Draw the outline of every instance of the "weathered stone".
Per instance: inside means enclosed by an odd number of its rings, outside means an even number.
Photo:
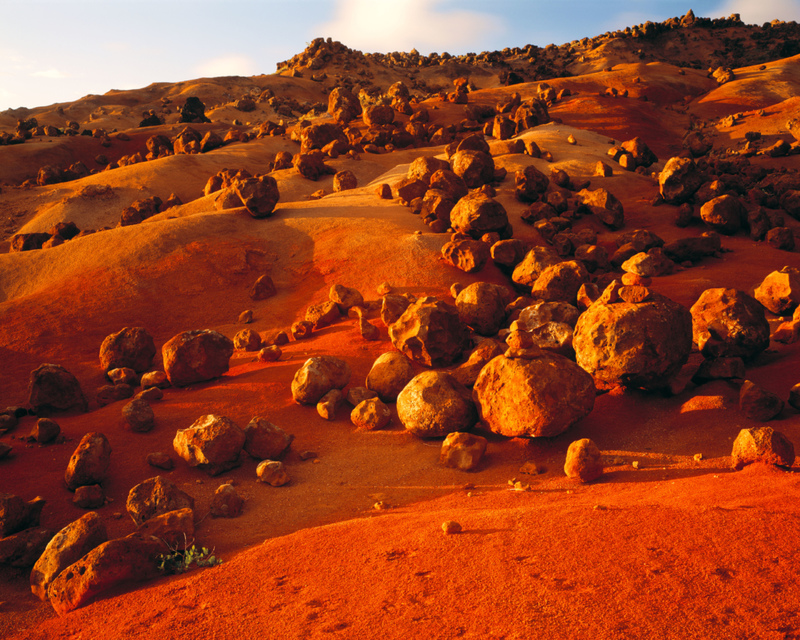
[[[784,405],[783,400],[775,394],[765,389],[749,380],[745,380],[740,390],[739,403],[740,410],[749,418],[755,420],[765,422],[777,417],[782,412]]]
[[[598,478],[602,475],[604,470],[601,452],[592,440],[586,438],[572,442],[568,449],[564,469],[565,473],[568,477],[577,479],[583,482],[590,482]]]
[[[370,398],[362,401],[354,407],[350,414],[351,422],[358,428],[366,430],[377,430],[385,428],[391,421],[391,410],[378,398]]]
[[[156,353],[156,347],[152,336],[143,327],[126,327],[118,332],[110,335],[104,339],[100,349],[100,362],[102,370],[106,372],[119,368],[127,368],[132,369],[136,372],[144,372],[151,366]]]
[[[442,256],[448,263],[466,273],[475,273],[481,271],[488,261],[490,256],[490,249],[487,244],[478,240],[462,239],[449,242],[442,246],[441,252]]]
[[[533,165],[529,165],[522,170],[515,173],[515,196],[522,202],[527,203],[531,203],[535,202],[539,199],[540,195],[545,193],[549,185],[549,179]]]
[[[134,395],[134,389],[131,385],[125,384],[116,384],[114,385],[105,385],[99,388],[95,396],[95,400],[98,406],[102,407],[120,400],[130,398]]]
[[[339,192],[355,189],[358,185],[358,181],[355,175],[350,170],[343,170],[345,171],[340,171],[335,174],[333,180],[333,192]]]
[[[262,343],[260,335],[255,331],[251,329],[243,329],[234,335],[233,344],[234,348],[238,350],[251,351],[257,351],[261,349]]]
[[[245,428],[245,437],[244,450],[253,458],[258,460],[271,459],[280,459],[288,449],[293,439],[292,435],[288,434],[279,427],[260,416],[254,416]]]
[[[478,334],[486,336],[495,335],[504,323],[506,316],[506,306],[511,300],[511,293],[506,287],[486,282],[476,282],[464,288],[457,296],[455,303],[461,321],[475,330]]]
[[[477,413],[469,391],[446,372],[438,371],[425,371],[414,377],[399,394],[397,398],[397,408],[398,416],[405,429],[420,437],[442,437],[453,431],[470,431],[477,421]]]
[[[459,200],[450,213],[451,226],[455,231],[467,234],[476,239],[487,233],[496,231],[503,235],[508,226],[508,216],[502,204],[480,191],[474,191]]]
[[[168,377],[164,371],[153,371],[142,374],[140,383],[143,390],[146,390],[152,388],[164,389],[171,386]]]
[[[11,494],[0,493],[0,538],[8,536],[26,528],[38,526],[40,515],[46,501],[42,498],[38,497],[30,502],[26,502],[18,496]]]
[[[115,385],[123,384],[133,386],[137,386],[138,382],[138,377],[137,373],[134,369],[125,367],[111,369],[107,373],[108,379]]]
[[[316,406],[318,414],[324,419],[329,420],[335,420],[337,411],[344,404],[345,400],[344,395],[340,389],[330,389],[319,401]]]
[[[704,179],[692,158],[674,157],[668,160],[664,168],[659,175],[659,184],[661,196],[668,204],[679,205],[689,200],[702,184]]]
[[[532,296],[546,301],[560,301],[575,304],[577,300],[577,295],[582,285],[589,280],[588,272],[582,263],[577,261],[565,261],[546,267],[532,285]]]
[[[133,432],[147,432],[152,430],[155,425],[155,417],[152,409],[147,401],[139,399],[134,399],[123,407],[122,414],[123,426]]]
[[[194,509],[194,498],[180,489],[171,481],[159,475],[144,481],[131,488],[127,497],[126,509],[135,524],[139,526],[144,522],[156,516],[180,509]]]
[[[146,460],[149,465],[158,468],[165,470],[172,470],[174,467],[174,461],[166,452],[154,452],[147,455]]]
[[[525,255],[525,245],[521,240],[512,238],[512,239],[501,240],[493,244],[490,249],[490,254],[492,259],[497,266],[507,271],[512,269],[521,262]]]
[[[288,483],[290,479],[281,461],[263,460],[257,467],[256,472],[260,481],[275,487],[283,486]]]
[[[108,539],[106,527],[101,517],[96,512],[89,512],[65,527],[52,538],[35,564],[30,577],[31,591],[41,600],[45,602],[48,598],[48,590],[51,583],[62,571]]]
[[[665,254],[675,262],[679,264],[688,261],[696,262],[700,260],[704,257],[716,255],[721,251],[721,243],[720,236],[714,232],[707,232],[698,237],[690,237],[682,238],[664,245],[663,249]]]
[[[784,467],[791,467],[795,459],[794,445],[782,433],[774,430],[770,427],[765,426],[739,430],[739,434],[734,442],[731,456],[733,470],[740,470],[746,466],[755,462],[759,462]]]
[[[414,375],[411,363],[404,354],[396,351],[391,351],[380,355],[373,364],[366,378],[366,387],[376,392],[379,398],[385,402],[394,402],[398,395]]]
[[[221,517],[232,518],[237,517],[241,514],[244,502],[243,498],[239,495],[234,486],[230,484],[223,484],[216,490],[211,503],[210,512],[213,517],[217,518]]]
[[[28,568],[32,567],[41,555],[54,534],[51,529],[38,527],[28,528],[20,532],[4,538],[0,538],[0,565],[8,565],[13,567]]]
[[[277,294],[277,290],[272,279],[269,275],[264,274],[257,279],[250,291],[250,295],[251,299],[258,301],[270,298]]]
[[[105,493],[101,485],[89,485],[77,487],[73,497],[73,504],[82,509],[96,509],[102,507],[105,503]]]
[[[457,309],[451,305],[431,297],[423,297],[408,307],[401,317],[389,327],[389,336],[395,347],[413,361],[430,366],[446,366],[458,360],[466,347],[468,339],[468,329],[459,318]]]
[[[536,246],[531,249],[520,263],[515,268],[512,275],[513,282],[523,287],[532,287],[545,269],[560,262],[561,259],[552,248],[541,246]]]
[[[795,248],[795,238],[793,230],[788,227],[776,227],[769,230],[766,234],[765,241],[774,249],[785,251],[793,251]]]
[[[65,475],[65,482],[69,490],[73,491],[80,486],[99,484],[105,480],[110,461],[111,447],[105,435],[101,433],[90,432],[84,435],[71,457]]]
[[[692,377],[692,381],[699,384],[712,380],[723,379],[743,379],[745,375],[745,368],[744,361],[739,357],[719,357],[717,358],[705,359]]]
[[[337,304],[331,301],[324,302],[312,305],[306,310],[305,320],[311,322],[315,331],[331,325],[335,323],[341,319],[341,313]]]
[[[442,444],[440,452],[440,463],[447,467],[454,468],[464,471],[470,471],[476,469],[480,463],[487,447],[487,440],[480,436],[462,432],[453,432],[448,434]]]
[[[60,425],[51,419],[45,418],[40,418],[36,423],[30,434],[30,437],[39,444],[45,444],[53,442],[59,435],[61,431]]]
[[[770,336],[770,328],[765,316],[764,308],[760,303],[744,292],[735,289],[715,288],[704,291],[691,309],[693,328],[693,340],[705,357],[727,357],[753,358],[769,346]]]
[[[472,189],[480,187],[486,184],[491,183],[494,179],[495,166],[491,155],[485,152],[468,149],[463,149],[456,152],[451,159],[451,166],[454,173],[463,179],[468,188]]]
[[[335,303],[339,308],[340,312],[345,312],[355,306],[364,307],[364,300],[362,294],[356,289],[339,284],[335,284],[330,288],[329,297],[330,301]]]
[[[239,455],[245,443],[245,433],[235,422],[224,416],[206,415],[199,418],[188,428],[177,431],[173,444],[175,450],[190,466],[202,469],[212,477],[239,465]]]
[[[563,356],[534,348],[507,351],[505,355],[495,358],[486,365],[479,375],[473,390],[473,396],[482,420],[496,433],[511,437],[548,437],[560,434],[570,426],[590,413],[594,406],[595,389],[592,377],[574,363]]]
[[[360,317],[357,322],[358,331],[363,339],[370,341],[376,341],[380,339],[380,331],[378,327],[369,322],[366,318]]]
[[[472,387],[474,384],[482,368],[492,359],[504,353],[504,349],[499,341],[492,339],[483,339],[473,350],[466,361],[454,369],[449,372],[458,382],[466,387]]]
[[[393,294],[387,294],[383,296],[381,303],[381,319],[386,327],[388,327],[399,319],[405,311],[412,303],[411,299],[405,296]]]
[[[48,364],[43,364],[30,373],[28,403],[32,411],[41,416],[78,407],[83,411],[88,411],[88,403],[82,391],[80,384],[73,374],[60,365]]]
[[[721,233],[728,235],[734,234],[741,229],[748,216],[747,210],[737,197],[729,195],[721,195],[706,202],[701,208],[701,217],[703,221],[713,229]]]
[[[410,164],[407,175],[408,178],[421,180],[427,184],[430,184],[431,178],[437,171],[444,170],[450,171],[450,164],[448,161],[431,156],[423,156],[417,158]]]
[[[162,353],[165,372],[172,386],[184,386],[217,378],[228,371],[230,359],[234,350],[233,341],[214,330],[196,330],[184,332],[175,336],[162,347]]]
[[[754,298],[775,315],[787,315],[796,309],[800,301],[800,270],[793,267],[785,266],[781,270],[770,273],[755,290]]]
[[[278,346],[272,345],[267,347],[260,349],[257,357],[259,362],[273,362],[278,361],[282,355],[282,350]]]
[[[151,536],[160,540],[163,544],[171,549],[184,550],[193,543],[195,530],[193,509],[189,506],[155,515],[138,525],[135,535],[144,536]]]
[[[158,575],[158,556],[166,551],[164,544],[155,537],[142,537],[134,535],[128,537],[116,539],[100,544],[82,558],[65,569],[52,581],[48,592],[51,604],[57,613],[61,615],[87,604],[97,596],[121,584],[149,579]]]
[[[661,388],[678,372],[688,357],[692,344],[692,332],[691,315],[687,309],[663,296],[650,292],[644,287],[624,287],[617,289],[619,300],[614,300],[612,283],[600,299],[587,309],[580,317],[575,328],[573,344],[578,364],[592,375],[600,385],[620,385],[650,389]],[[629,296],[624,290],[635,289]]]
[[[292,324],[290,331],[295,340],[302,340],[311,337],[314,327],[312,322],[306,320],[302,320]]]
[[[343,360],[330,356],[317,356],[307,360],[296,373],[291,385],[292,394],[295,401],[300,404],[316,404],[330,389],[342,389],[349,383],[351,372],[349,365]]]
[[[271,216],[280,198],[277,181],[271,175],[263,175],[256,177],[238,179],[233,182],[233,188],[251,216],[258,219]]]

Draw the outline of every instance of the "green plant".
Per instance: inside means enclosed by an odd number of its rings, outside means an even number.
[[[212,550],[205,547],[198,547],[195,545],[186,543],[183,549],[169,547],[170,553],[159,555],[159,561],[158,568],[162,573],[171,574],[178,574],[183,573],[191,569],[193,565],[197,567],[210,567],[218,565],[222,563],[222,559],[215,556]]]

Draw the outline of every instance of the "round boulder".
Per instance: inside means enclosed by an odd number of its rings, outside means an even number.
[[[457,309],[451,305],[432,297],[424,297],[409,306],[396,322],[389,327],[389,336],[395,347],[410,359],[428,366],[447,366],[457,361],[463,353],[469,340],[469,332],[467,327],[460,319]]]
[[[691,309],[693,333],[693,339],[704,356],[713,358],[726,357],[752,358],[766,349],[770,341],[770,326],[765,316],[764,307],[756,300],[744,292],[735,289],[715,288],[704,291]]]
[[[132,369],[136,372],[144,372],[151,366],[156,353],[156,349],[153,337],[142,327],[127,327],[106,337],[101,345],[99,357],[102,370],[106,372],[119,368],[127,368]]]
[[[300,404],[314,405],[327,393],[333,389],[342,389],[349,383],[351,372],[349,365],[343,360],[330,356],[317,356],[307,360],[296,373],[291,384],[291,389],[294,400]]]
[[[459,200],[450,212],[451,227],[456,231],[467,234],[477,239],[487,233],[496,232],[503,233],[508,226],[508,215],[502,204],[480,191],[475,191],[465,196]]]
[[[272,176],[263,175],[256,178],[254,177],[236,180],[233,185],[235,192],[253,218],[265,218],[271,216],[280,197],[277,181]]]
[[[468,389],[456,381],[450,374],[440,371],[425,371],[414,377],[399,394],[397,398],[397,406],[398,416],[405,429],[420,437],[440,437],[454,431],[470,431],[477,421],[477,413]]]
[[[649,389],[663,388],[680,369],[687,359],[692,347],[692,318],[690,312],[682,306],[663,296],[651,292],[644,287],[622,287],[619,298],[608,295],[613,288],[613,283],[598,301],[589,307],[580,317],[575,328],[573,342],[577,363],[601,384],[609,386],[621,385]]]
[[[568,449],[564,469],[566,475],[571,478],[575,478],[583,482],[590,482],[600,477],[603,473],[603,465],[601,453],[595,443],[589,439],[585,438],[571,443]]]
[[[382,354],[375,360],[366,378],[366,387],[376,392],[381,400],[385,402],[394,402],[397,396],[413,377],[414,373],[411,363],[405,355],[397,351],[391,351]]]
[[[468,188],[472,189],[480,187],[493,181],[495,168],[494,162],[492,156],[482,151],[467,149],[462,149],[454,154],[451,160],[452,171],[464,180]]]
[[[196,330],[182,333],[175,336],[162,347],[162,353],[165,372],[172,386],[185,386],[198,382],[210,380],[220,376],[229,370],[229,362],[234,350],[234,344],[230,339],[213,330]]]
[[[484,282],[476,282],[464,288],[458,295],[455,302],[460,319],[479,334],[485,336],[491,336],[496,334],[502,326],[506,318],[506,306],[511,302],[511,295],[507,288],[496,284]]]
[[[48,364],[43,364],[30,373],[28,405],[35,414],[42,416],[59,411],[63,411],[74,408],[79,408],[84,411],[88,411],[88,402],[82,391],[80,384],[75,376],[60,365]]]
[[[509,349],[506,354],[493,359],[481,370],[473,389],[473,396],[481,417],[493,432],[510,437],[547,437],[556,436],[590,413],[594,406],[596,392],[592,377],[573,362],[560,355],[533,347],[526,349]]]

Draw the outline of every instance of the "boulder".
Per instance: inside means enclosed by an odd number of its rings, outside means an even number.
[[[383,296],[381,303],[381,319],[386,327],[388,327],[399,319],[405,311],[412,303],[411,297],[389,293]]]
[[[52,538],[35,564],[30,577],[31,591],[41,600],[45,602],[48,598],[48,589],[53,580],[65,569],[82,558],[92,550],[109,539],[104,521],[96,512],[89,512],[65,527]]]
[[[451,159],[451,163],[452,171],[458,176],[462,178],[469,189],[475,189],[494,181],[495,165],[491,155],[486,152],[468,149],[463,149],[456,152]]]
[[[687,359],[692,347],[692,322],[690,312],[681,305],[644,287],[623,287],[618,290],[617,283],[612,283],[598,300],[581,315],[575,327],[573,342],[577,363],[594,377],[598,384],[605,386],[619,385],[649,389],[663,388],[680,369]]]
[[[153,372],[148,372],[142,375],[140,383],[143,390],[146,390],[154,388],[159,389],[164,389],[170,387],[170,383],[165,372],[161,371],[151,371]]]
[[[341,319],[341,313],[338,305],[334,302],[329,300],[325,302],[320,303],[309,306],[306,311],[305,320],[312,323],[313,329],[316,331],[333,324]]]
[[[497,232],[503,235],[508,226],[508,217],[505,209],[502,204],[480,191],[474,191],[460,199],[450,213],[451,226],[456,231],[469,235],[477,240],[486,233]]]
[[[661,248],[657,247],[653,247],[646,252],[640,252],[632,256],[622,263],[621,267],[624,272],[647,278],[658,277],[672,272],[676,267],[675,263],[666,256]]]
[[[234,348],[238,350],[251,351],[259,351],[262,346],[262,341],[260,335],[255,331],[251,329],[243,329],[234,335],[233,344]]]
[[[462,178],[449,169],[439,169],[432,174],[430,178],[430,189],[438,192],[442,194],[448,199],[455,203],[468,194],[469,189]]]
[[[421,180],[427,184],[430,184],[432,176],[438,171],[450,171],[450,164],[448,161],[431,156],[423,156],[415,159],[410,165],[407,174],[407,178]],[[462,196],[467,194],[463,192]]]
[[[749,380],[745,380],[740,390],[739,403],[740,410],[749,418],[758,421],[765,422],[777,417],[783,411],[784,403],[780,397]]]
[[[391,421],[391,410],[378,398],[370,398],[362,401],[353,408],[350,415],[351,421],[357,428],[368,430],[379,430],[388,426]]]
[[[282,462],[269,460],[263,460],[257,467],[256,472],[260,481],[275,487],[284,486],[290,481],[289,477]]]
[[[84,509],[97,509],[101,507],[105,504],[106,498],[102,485],[96,484],[77,487],[74,493],[73,500],[73,504],[79,508]]]
[[[39,444],[45,444],[53,442],[59,435],[61,431],[60,425],[54,421],[47,418],[40,418],[36,423],[30,434],[30,438]]]
[[[32,527],[7,537],[0,539],[0,565],[8,565],[13,567],[26,568],[32,567],[41,555],[54,534],[51,529],[40,527]]]
[[[754,298],[775,315],[787,315],[793,312],[800,302],[800,270],[786,265],[779,271],[774,271],[767,276],[755,290]]]
[[[362,295],[357,289],[338,284],[334,284],[329,291],[329,300],[337,305],[341,313],[345,313],[354,306],[359,307],[364,307],[364,300]]]
[[[345,124],[357,117],[362,111],[360,103],[357,97],[349,90],[343,87],[336,86],[331,92],[328,97],[328,112],[333,118],[334,122],[341,124]]]
[[[90,432],[84,435],[70,458],[65,475],[65,482],[68,489],[73,492],[79,486],[100,484],[105,480],[110,463],[111,447],[105,435],[101,433]]]
[[[152,366],[153,360],[156,354],[156,347],[152,336],[143,327],[126,327],[118,332],[105,337],[100,349],[100,359],[101,369],[106,372],[119,368],[128,368],[138,372],[143,372]]]
[[[181,333],[169,340],[162,348],[162,353],[165,372],[172,386],[184,386],[216,378],[228,371],[230,359],[234,350],[233,341],[214,330],[196,330]]]
[[[440,463],[447,467],[454,468],[464,471],[470,471],[476,469],[480,463],[487,448],[487,439],[470,433],[458,432],[453,432],[448,434],[442,444],[440,452]]]
[[[510,437],[551,437],[559,434],[590,413],[594,406],[595,396],[595,387],[591,376],[573,362],[560,355],[533,347],[526,349],[509,349],[506,354],[493,359],[481,370],[473,389],[473,397],[481,418],[493,432]]]
[[[466,273],[475,273],[481,271],[488,261],[490,256],[490,249],[487,244],[479,240],[462,239],[452,241],[443,245],[441,251],[442,256],[446,262]]]
[[[210,475],[215,476],[239,465],[239,455],[245,443],[245,432],[232,420],[224,416],[206,415],[197,419],[190,427],[177,431],[173,443],[174,451],[191,466],[201,468]]]
[[[335,420],[338,409],[344,405],[345,400],[344,395],[340,389],[332,389],[319,400],[316,406],[318,414],[324,419],[329,420]]]
[[[425,371],[414,377],[399,394],[397,398],[397,409],[399,420],[408,431],[419,437],[442,437],[453,431],[470,431],[477,421],[477,413],[468,389],[462,385],[446,372],[438,371]]]
[[[160,555],[167,551],[164,543],[154,537],[148,536],[144,537],[134,534],[125,538],[119,538],[100,544],[79,560],[66,568],[52,581],[48,592],[51,604],[59,615],[63,615],[90,602],[99,595],[122,584],[150,579],[159,575],[158,563]]]
[[[349,365],[341,359],[331,356],[318,356],[308,359],[296,373],[291,384],[291,389],[294,400],[300,404],[316,404],[327,393],[333,389],[343,389],[350,381],[351,371]]]
[[[333,192],[340,192],[355,189],[358,185],[358,181],[354,173],[348,170],[344,170],[336,173],[333,178]]]
[[[714,230],[727,235],[732,235],[739,231],[748,219],[748,211],[737,197],[726,194],[713,198],[701,206],[701,219]]]
[[[184,550],[191,545],[194,538],[195,527],[194,520],[194,513],[191,507],[183,508],[156,515],[144,521],[137,527],[136,534],[140,536],[152,536],[158,539],[170,549]]]
[[[506,287],[486,282],[476,282],[464,288],[457,296],[455,302],[459,317],[463,323],[475,330],[479,335],[490,336],[495,335],[503,325],[506,318],[506,307],[511,300],[511,293]]]
[[[516,265],[512,274],[512,281],[524,288],[529,288],[533,286],[543,271],[549,267],[559,263],[561,259],[555,251],[549,247],[541,246],[535,246],[528,252],[520,263]]]
[[[474,384],[482,368],[492,359],[504,353],[504,349],[499,341],[492,339],[484,339],[474,348],[465,362],[449,372],[458,382],[466,387],[472,387]]]
[[[243,498],[239,495],[234,486],[230,484],[223,484],[216,490],[211,502],[210,511],[212,517],[216,518],[223,517],[230,518],[237,517],[241,514],[244,502]]]
[[[135,399],[123,406],[122,413],[123,426],[133,432],[147,432],[152,430],[155,425],[155,417],[152,409],[147,401],[140,399]]]
[[[28,405],[34,413],[41,416],[74,408],[78,408],[84,412],[88,410],[88,402],[82,391],[80,384],[73,374],[60,365],[50,364],[43,364],[30,373]]]
[[[271,459],[277,459],[283,456],[288,449],[293,439],[292,435],[288,434],[279,427],[260,416],[254,416],[245,428],[245,442],[243,448],[251,457],[258,460]]]
[[[272,297],[277,294],[277,290],[272,279],[269,275],[264,274],[257,279],[250,291],[250,297],[256,301],[264,300]]]
[[[415,375],[410,361],[404,354],[397,351],[391,351],[382,354],[375,360],[366,378],[366,387],[376,392],[379,398],[385,402],[394,402],[400,392]]]
[[[13,494],[0,493],[0,539],[28,528],[38,526],[41,513],[46,501],[42,498],[38,497],[27,503],[21,498]]]
[[[561,301],[576,305],[578,292],[583,284],[589,281],[589,274],[582,262],[572,260],[560,262],[545,268],[540,274],[532,286],[531,295],[536,298],[546,301]]]
[[[713,288],[703,292],[691,309],[693,332],[693,340],[706,358],[737,357],[748,359],[754,357],[768,348],[770,340],[770,327],[765,315],[764,308],[760,303],[746,293],[735,289]]]
[[[668,160],[659,176],[659,184],[661,196],[668,204],[679,205],[688,201],[703,183],[704,179],[693,159],[682,157],[673,157]]]
[[[774,430],[768,426],[741,429],[734,443],[731,456],[733,470],[740,470],[746,466],[755,462],[759,462],[784,467],[791,467],[795,459],[794,445],[782,433]]]
[[[516,196],[521,202],[528,203],[532,203],[537,201],[541,195],[545,193],[549,185],[549,180],[547,176],[541,172],[533,165],[529,165],[522,170],[515,173],[515,192]]]
[[[469,339],[468,327],[460,320],[457,309],[451,305],[432,297],[424,297],[409,306],[399,319],[389,327],[389,336],[394,346],[411,360],[432,367],[447,366],[457,361],[463,354]]]
[[[602,475],[604,470],[601,452],[592,440],[586,438],[572,442],[568,449],[564,469],[565,473],[568,477],[577,479],[583,482],[590,482],[598,478]]]
[[[490,254],[493,261],[497,266],[507,272],[514,269],[523,259],[525,255],[525,245],[521,240],[512,238],[512,239],[501,240],[493,244],[490,249]]]
[[[131,488],[127,497],[126,510],[137,527],[146,521],[159,515],[182,509],[194,509],[194,498],[180,489],[171,481],[161,476],[156,476],[140,483]]]
[[[277,181],[271,175],[263,175],[258,177],[253,177],[235,180],[232,186],[238,196],[252,217],[259,219],[271,216],[280,197]]]

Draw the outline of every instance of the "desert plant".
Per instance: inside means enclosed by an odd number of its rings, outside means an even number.
[[[185,541],[183,550],[176,545],[174,548],[167,545],[170,550],[169,553],[159,555],[159,561],[158,568],[162,573],[169,574],[178,574],[183,573],[191,569],[193,565],[197,567],[210,567],[218,565],[222,563],[222,559],[215,556],[214,551],[204,547],[198,547],[192,543],[191,545]]]

